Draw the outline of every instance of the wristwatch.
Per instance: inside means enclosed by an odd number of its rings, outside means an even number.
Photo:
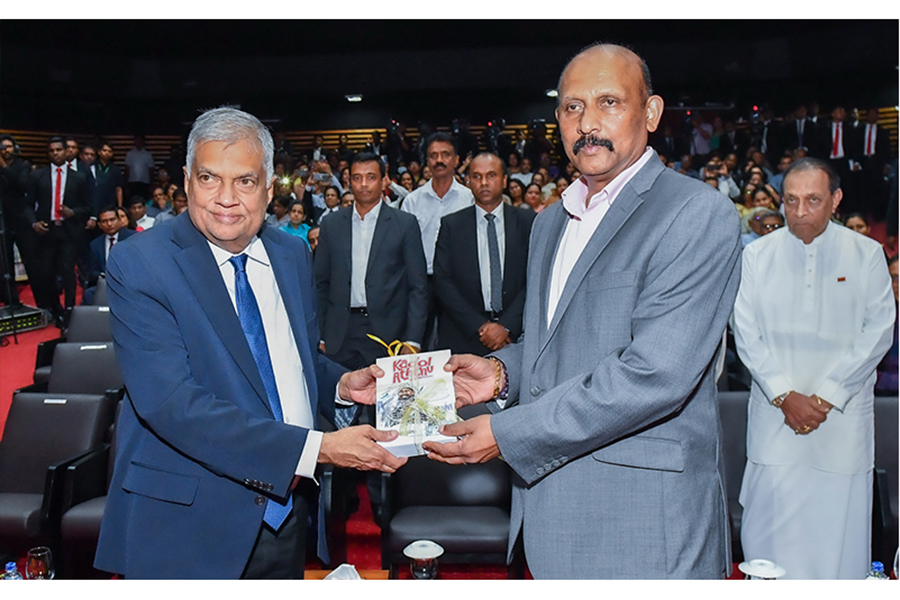
[[[780,409],[783,403],[786,398],[791,392],[787,392],[775,397],[772,401],[772,405]]]

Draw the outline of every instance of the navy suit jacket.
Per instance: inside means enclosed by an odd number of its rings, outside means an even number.
[[[98,568],[133,578],[238,578],[244,569],[263,520],[267,496],[286,498],[309,430],[274,420],[262,381],[209,245],[186,213],[153,228],[112,251],[107,267],[114,344],[127,389],[118,421],[116,458],[95,563]],[[268,254],[297,343],[314,415],[333,413],[335,386],[344,370],[317,352],[318,334],[310,253],[302,240],[263,226],[260,235]]]
[[[450,349],[454,354],[469,353],[484,355],[490,351],[479,339],[478,330],[486,321],[481,283],[475,215],[476,209],[472,206],[443,217],[436,245],[434,265],[434,279],[435,297],[441,307],[441,316],[438,322],[438,338],[440,347]],[[526,267],[530,232],[536,213],[504,204],[505,244],[502,290],[502,310],[497,321],[509,331],[510,338],[514,343],[521,334],[525,299]]]
[[[102,233],[89,244],[88,266],[87,281],[91,284],[95,284],[100,275],[106,271],[106,255],[105,246],[108,236]],[[117,244],[134,235],[136,231],[126,228],[122,228],[118,233],[118,239]],[[115,244],[112,249],[115,249]]]

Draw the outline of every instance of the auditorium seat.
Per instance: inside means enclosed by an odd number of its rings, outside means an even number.
[[[875,494],[873,512],[873,560],[878,560],[887,565],[892,564],[894,555],[898,547],[898,485],[898,396],[875,396]]]
[[[111,323],[108,306],[75,306],[72,310],[68,327],[63,337],[42,342],[38,346],[35,364],[34,383],[40,383],[49,380],[53,356],[56,346],[61,343],[112,342]]]
[[[21,552],[36,545],[48,545],[58,554],[58,531],[62,476],[65,468],[70,462],[101,445],[113,418],[115,400],[107,395],[40,393],[16,393],[13,397],[0,447],[0,552]]]
[[[493,460],[483,464],[457,466],[434,462],[425,457],[412,457],[404,467],[391,474],[383,474],[382,487],[384,526],[382,530],[382,568],[390,570],[391,578],[397,578],[399,565],[409,563],[402,550],[413,541],[424,539],[436,542],[444,548],[440,563],[481,563],[506,564],[509,529],[509,510],[511,494],[511,471],[504,461]],[[510,578],[524,578],[524,562],[520,551],[507,571]],[[482,406],[467,409],[484,410]]]

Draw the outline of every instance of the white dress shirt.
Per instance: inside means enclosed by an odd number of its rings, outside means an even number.
[[[480,205],[475,205],[477,244],[477,251],[479,266],[481,287],[485,311],[491,311],[491,281],[490,256],[488,242],[488,231],[489,221],[485,218],[488,213]],[[500,267],[502,280],[505,263],[505,234],[504,203],[501,203],[490,212],[495,216],[494,225],[496,229],[499,252]]]
[[[573,182],[562,194],[563,207],[570,216],[559,245],[553,265],[548,296],[547,318],[548,328],[554,316],[556,307],[575,264],[615,199],[624,187],[654,154],[652,149],[648,147],[640,158],[611,181],[585,205],[589,188],[582,177]]]
[[[402,203],[401,210],[414,215],[417,219],[420,227],[428,274],[433,274],[433,265],[436,243],[440,227],[440,219],[444,216],[460,210],[474,204],[474,197],[470,189],[462,185],[454,177],[450,187],[442,199],[433,190],[433,179],[407,196]]]
[[[104,248],[105,248],[104,255],[108,261],[109,254],[112,248],[117,243],[119,243],[120,239],[118,230],[113,236],[111,236],[104,234],[105,239]]]
[[[310,429],[295,474],[304,477],[312,478],[315,470],[323,433],[314,430],[315,424],[303,369],[297,345],[285,306],[264,245],[258,237],[254,237],[246,249],[239,254],[247,254],[246,273],[259,307],[285,423]],[[235,289],[235,271],[229,260],[234,254],[209,242],[210,248],[217,263],[230,298],[237,312]]]
[[[784,227],[748,245],[743,252],[742,280],[734,309],[734,334],[739,355],[753,376],[748,415],[748,459],[759,465],[800,465],[834,473],[861,473],[872,468],[874,454],[873,399],[876,366],[891,345],[895,310],[891,282],[882,250],[878,242],[831,222],[808,246]],[[796,435],[784,422],[784,413],[770,403],[774,397],[791,391],[818,396],[835,406],[823,424],[810,435]]]
[[[357,203],[354,202],[351,214],[351,270],[350,307],[367,307],[366,282],[367,267],[376,226],[382,203],[380,201],[363,217],[357,212]]]
[[[155,223],[155,218],[149,216],[145,214],[142,218],[136,221],[136,225],[140,227],[144,230],[151,228]]]

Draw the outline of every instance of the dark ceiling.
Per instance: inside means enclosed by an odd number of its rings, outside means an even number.
[[[898,21],[776,21],[646,20],[510,21],[434,20],[346,21],[320,20],[206,21],[135,20],[27,21],[1,20],[0,25],[0,128],[108,132],[181,132],[200,108],[227,103],[238,104],[285,129],[376,127],[396,118],[412,123],[425,118],[442,124],[459,115],[474,122],[503,117],[510,123],[552,117],[553,103],[543,92],[554,87],[562,66],[579,48],[599,39],[629,44],[648,61],[656,88],[669,106],[734,105],[735,114],[746,114],[750,106],[770,103],[783,112],[799,102],[842,103],[852,106],[897,105]],[[350,106],[343,98],[348,93],[363,93],[364,102]]]

